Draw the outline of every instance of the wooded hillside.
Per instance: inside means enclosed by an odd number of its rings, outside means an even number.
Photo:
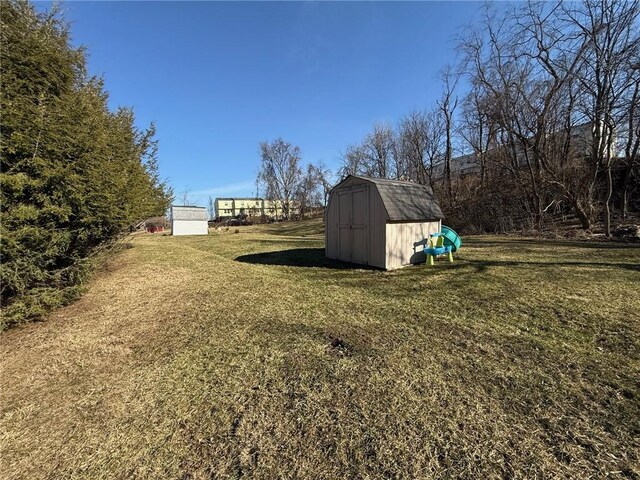
[[[640,1],[588,0],[581,2],[521,2],[502,9],[487,3],[478,22],[458,34],[458,61],[441,69],[441,97],[429,108],[408,113],[394,126],[378,123],[360,142],[346,148],[341,173],[410,180],[431,185],[440,198],[448,222],[463,231],[502,232],[523,228],[539,230],[554,224],[558,218],[574,218],[583,230],[602,227],[606,236],[630,213],[640,211],[640,21]]]
[[[126,108],[109,111],[108,94],[101,79],[87,74],[85,51],[71,46],[68,26],[58,12],[39,13],[28,2],[2,1],[1,6],[1,47],[2,83],[0,92],[1,124],[0,227],[2,261],[0,271],[3,326],[34,317],[74,296],[89,264],[88,260],[96,251],[113,242],[135,222],[149,216],[162,214],[169,204],[171,191],[159,177],[156,157],[157,145],[154,125],[143,131],[136,127],[133,110]]]

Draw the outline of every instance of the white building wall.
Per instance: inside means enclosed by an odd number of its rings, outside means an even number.
[[[207,221],[195,220],[172,220],[172,235],[208,235],[208,225]]]

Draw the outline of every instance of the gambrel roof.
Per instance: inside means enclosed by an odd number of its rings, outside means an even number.
[[[208,221],[208,213],[206,207],[190,206],[171,206],[171,215],[173,220],[184,221]]]
[[[445,217],[439,206],[432,190],[428,185],[422,185],[410,182],[352,175],[348,175],[343,182],[350,178],[354,178],[367,181],[375,186],[381,198],[387,213],[389,221],[424,221],[439,220]]]

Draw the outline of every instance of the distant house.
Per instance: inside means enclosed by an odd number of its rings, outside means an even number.
[[[238,217],[243,215],[249,217],[259,217],[264,216],[272,218],[282,218],[284,214],[282,203],[276,200],[267,200],[262,198],[250,197],[236,197],[232,198],[215,198],[215,204],[216,218],[221,219]],[[296,214],[300,211],[294,204],[290,208],[290,214]]]
[[[151,217],[147,219],[143,222],[143,227],[146,232],[153,233],[162,232],[168,227],[168,223],[166,218],[163,216],[161,217]]]
[[[416,183],[349,175],[331,190],[325,216],[326,257],[358,264],[369,265],[387,269],[394,269],[413,263],[418,263],[425,260],[424,250],[424,241],[432,233],[440,231],[443,214],[430,187]]]
[[[221,219],[237,217],[241,215],[254,216],[261,216],[263,209],[263,199],[252,197],[235,197],[233,198],[216,198],[214,203],[216,215],[216,218]]]
[[[172,235],[208,235],[208,213],[206,207],[192,206],[171,206],[171,223]]]
[[[131,231],[145,231],[151,233],[161,232],[168,228],[169,224],[166,217],[162,216],[163,217],[157,216],[159,217],[150,217],[144,220],[143,220],[131,227]]]

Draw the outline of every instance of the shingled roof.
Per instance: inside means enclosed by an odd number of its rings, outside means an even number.
[[[208,221],[208,213],[206,207],[192,206],[172,206],[171,209],[172,219],[180,221]]]
[[[444,218],[443,213],[439,206],[432,190],[428,185],[422,185],[411,182],[367,177],[354,175],[350,175],[346,178],[352,177],[367,181],[375,185],[381,197],[383,203],[387,212],[389,221],[412,221],[435,220]]]

